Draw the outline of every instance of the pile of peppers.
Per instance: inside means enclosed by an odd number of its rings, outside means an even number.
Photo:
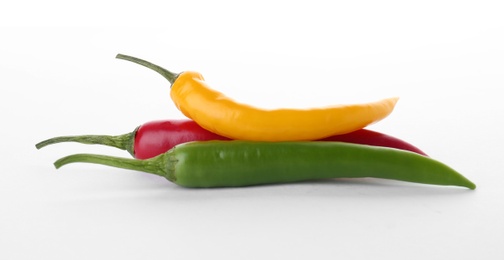
[[[147,122],[128,133],[120,135],[88,135],[52,137],[35,145],[37,149],[56,143],[69,142],[107,145],[128,151],[134,158],[124,158],[94,154],[75,154],[61,158],[54,163],[56,168],[74,162],[93,163],[133,170],[159,175],[180,186],[198,188],[233,187],[285,183],[334,178],[378,178],[433,185],[457,186],[475,189],[476,185],[446,164],[432,158],[414,145],[389,135],[365,129],[369,125],[384,119],[393,111],[398,98],[389,98],[367,103],[304,109],[263,109],[238,102],[211,88],[200,73],[191,71],[174,73],[150,62],[130,56],[118,54],[116,58],[133,62],[154,70],[169,81],[171,99],[187,120],[163,120]]]

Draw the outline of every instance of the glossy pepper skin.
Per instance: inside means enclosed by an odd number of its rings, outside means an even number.
[[[164,120],[160,121],[152,121],[140,126],[134,135],[134,152],[133,156],[138,159],[146,159],[154,157],[166,152],[178,144],[195,141],[224,140],[229,140],[229,139],[208,131],[204,129],[191,120]]]
[[[170,96],[177,107],[184,115],[195,121],[204,128],[219,135],[238,140],[265,141],[290,141],[315,140],[334,135],[349,133],[363,128],[388,116],[394,108],[398,98],[389,98],[374,102],[360,104],[338,105],[329,107],[308,109],[263,109],[236,102],[208,86],[199,72],[188,71],[176,74],[149,62],[130,56],[118,54],[117,58],[134,62],[154,70],[166,78],[171,84]]]
[[[363,178],[370,177],[426,184],[459,186],[475,189],[476,185],[448,166],[429,157],[401,150],[389,148],[337,142],[274,142],[228,141],[207,141],[186,143],[176,146],[167,152],[151,159],[139,160],[100,155],[82,154],[71,155],[60,159],[55,162],[56,169],[68,163],[80,162],[101,164],[116,167],[146,172],[162,176],[179,186],[198,188],[231,187],[297,182],[310,180],[334,178]]]
[[[166,152],[176,145],[192,141],[231,140],[227,138],[213,133],[201,127],[195,122],[191,120],[160,120],[148,122],[136,128],[133,132],[117,136],[103,135],[60,136],[45,140],[36,144],[37,149],[52,144],[64,142],[78,142],[88,144],[101,144],[115,147],[123,150],[127,150],[132,156],[138,159],[146,159],[151,158]],[[321,141],[337,141],[388,147],[405,150],[421,154],[426,155],[423,151],[409,143],[394,137],[374,131],[362,129],[353,132],[341,135],[337,135],[321,139]]]

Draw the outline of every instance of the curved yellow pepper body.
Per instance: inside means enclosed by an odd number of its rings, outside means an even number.
[[[320,108],[302,109],[262,109],[236,102],[221,93],[210,88],[205,82],[201,74],[188,71],[180,74],[173,84],[170,93],[173,102],[184,115],[192,119],[205,129],[229,138],[241,140],[264,141],[292,141],[321,139],[328,136],[348,133],[363,128],[384,118],[392,112],[398,98],[390,98],[370,103],[346,105],[340,105]]]
[[[131,61],[154,70],[167,79],[172,85],[170,95],[177,108],[186,116],[192,119],[202,127],[217,134],[233,139],[255,141],[294,141],[322,139],[329,136],[343,134],[359,130],[388,116],[394,108],[398,98],[388,98],[376,102],[306,109],[262,109],[236,102],[221,93],[210,88],[205,82],[201,74],[189,71],[178,74],[173,73],[159,66],[144,60],[118,53],[117,58]]]

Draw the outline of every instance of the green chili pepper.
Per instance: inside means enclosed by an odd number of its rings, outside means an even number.
[[[188,187],[234,187],[267,184],[283,183],[332,178],[362,178],[367,177],[389,179],[426,184],[463,186],[474,190],[476,185],[456,171],[444,164],[431,158],[406,151],[396,149],[338,142],[264,142],[242,141],[205,141],[186,143],[176,146],[167,152],[151,159],[139,160],[100,155],[86,154],[76,154],[62,158],[55,162],[56,169],[68,163],[79,162],[95,163],[127,169],[136,170],[159,175],[178,185]]]

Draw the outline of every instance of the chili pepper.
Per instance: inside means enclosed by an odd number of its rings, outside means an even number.
[[[259,141],[293,141],[321,139],[333,135],[338,135],[348,133],[365,127],[370,124],[377,122],[389,115],[395,106],[398,98],[390,98],[374,102],[360,104],[338,105],[324,108],[302,109],[263,109],[236,102],[223,94],[210,88],[205,82],[203,77],[200,73],[189,71],[176,74],[150,62],[126,55],[118,54],[117,58],[134,62],[154,70],[167,79],[171,84],[170,96],[177,107],[184,115],[193,120],[207,130],[232,139]]]
[[[133,157],[140,159],[146,159],[154,157],[169,150],[178,144],[193,141],[224,140],[230,140],[227,138],[213,133],[204,129],[195,122],[191,120],[161,120],[146,123],[138,127],[132,132],[116,136],[104,135],[61,136],[48,139],[36,144],[37,150],[47,145],[63,142],[76,142],[88,144],[102,144],[128,151]],[[333,136],[326,138],[320,140],[325,141],[339,141],[353,143],[382,146],[406,150],[425,155],[425,153],[416,147],[406,142],[394,137],[374,131],[363,129],[358,130],[347,134]]]
[[[169,150],[178,144],[193,141],[222,140],[229,140],[228,138],[217,135],[204,129],[191,120],[161,120],[148,122],[139,126],[132,132],[125,134],[115,136],[105,135],[60,136],[48,139],[36,144],[37,150],[47,145],[64,142],[76,142],[88,144],[102,144],[128,151],[132,156],[138,159],[145,159],[154,157]]]
[[[396,149],[338,142],[265,142],[243,141],[204,141],[186,143],[176,146],[167,152],[153,158],[145,160],[141,160],[89,154],[75,154],[57,160],[54,164],[56,168],[75,162],[93,163],[146,172],[161,176],[178,185],[186,187],[235,187],[266,184],[273,184],[332,178],[363,178],[367,177],[388,179],[426,184],[459,186],[475,189],[475,184],[453,169],[446,165],[429,157]]]
[[[420,149],[413,145],[407,142],[395,137],[389,135],[374,131],[365,129],[360,129],[353,132],[345,134],[332,136],[325,138],[319,140],[322,141],[334,141],[352,143],[359,144],[376,146],[380,146],[399,149],[409,151],[426,156],[428,155]]]

